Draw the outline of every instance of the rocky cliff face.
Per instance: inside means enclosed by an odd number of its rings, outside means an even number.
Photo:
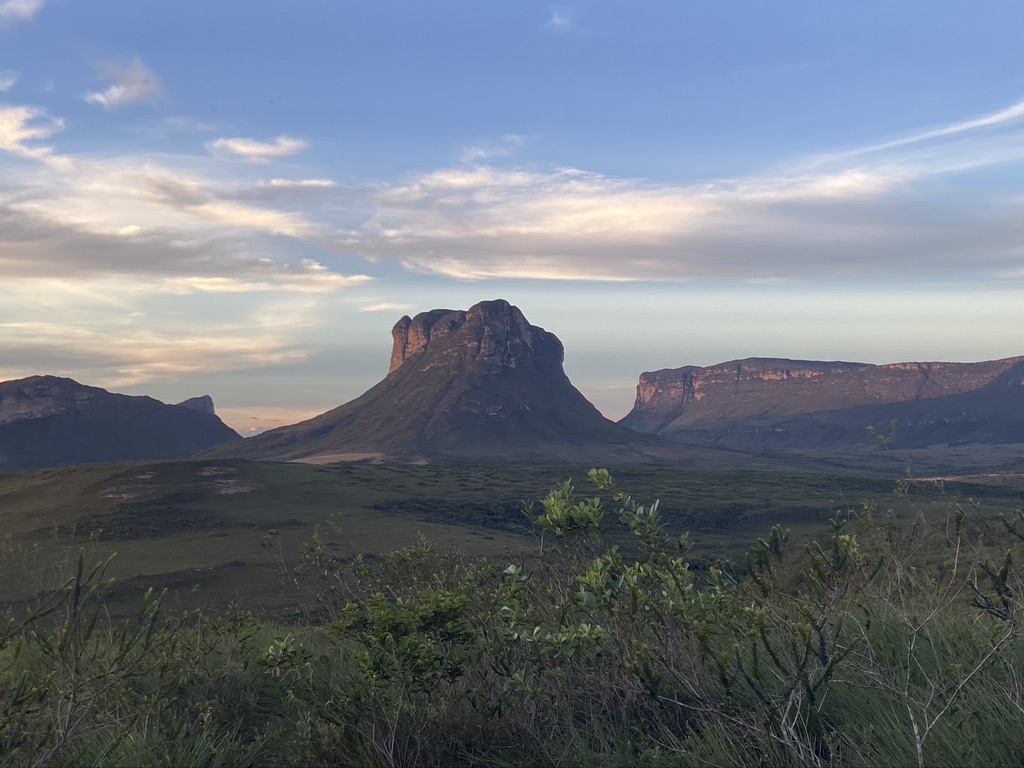
[[[643,438],[605,419],[570,383],[562,368],[564,349],[554,334],[529,323],[520,310],[503,299],[478,303],[467,311],[440,309],[402,318],[392,329],[393,346],[388,376],[359,398],[304,423],[271,431],[217,451],[218,455],[242,455],[255,458],[292,459],[318,455],[373,453],[395,458],[462,459],[513,455],[588,443],[625,445]]]
[[[213,399],[208,394],[187,399],[175,405],[212,416],[216,415]]]
[[[51,376],[37,376],[0,383],[0,471],[89,463],[180,458],[240,437],[213,414],[213,401],[207,396],[187,401],[180,406],[168,405],[151,398],[114,394],[100,388],[82,385],[70,379]]]
[[[18,421],[39,419],[73,412],[88,406],[88,403],[104,392],[100,389],[81,386],[69,379],[46,376],[38,376],[21,380],[0,383],[0,426]]]
[[[395,373],[403,364],[407,358],[414,356],[426,349],[436,325],[437,327],[437,339],[448,337],[453,330],[452,325],[460,320],[464,321],[466,313],[445,309],[439,309],[418,314],[415,319],[404,315],[392,329],[393,347],[389,375]],[[449,323],[439,324],[438,320],[451,316]]]
[[[849,425],[852,439],[863,440],[863,427],[885,417],[906,421],[911,413],[928,422],[927,412],[949,405],[953,398],[963,398],[999,385],[1006,390],[1005,379],[1024,369],[1024,357],[974,363],[923,362],[882,365],[750,358],[707,367],[686,367],[641,374],[634,409],[619,423],[640,431],[671,436],[699,436],[753,445],[786,439],[813,422],[816,431],[827,430],[837,439]],[[963,420],[974,418],[965,413]]]
[[[560,372],[564,357],[564,348],[555,335],[530,324],[519,309],[502,300],[479,303],[467,311],[435,310],[419,314],[415,318],[403,317],[392,329],[393,345],[389,375],[393,375],[409,361],[423,373],[437,367],[455,370],[475,370],[481,373],[498,374],[504,369],[533,368],[554,373]]]

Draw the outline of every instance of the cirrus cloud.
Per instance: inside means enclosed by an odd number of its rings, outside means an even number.
[[[101,65],[100,69],[113,83],[103,91],[88,92],[81,97],[88,103],[99,106],[106,110],[112,110],[131,104],[155,99],[162,91],[162,86],[157,76],[146,68],[140,59],[138,57],[126,62],[109,62]]]
[[[209,151],[225,153],[242,157],[252,162],[266,162],[299,154],[307,148],[308,144],[305,140],[293,138],[286,136],[280,136],[269,142],[263,142],[249,138],[221,138],[207,144]]]
[[[0,93],[5,93],[10,91],[15,86],[19,79],[21,74],[19,71],[11,69],[4,70],[0,70]]]

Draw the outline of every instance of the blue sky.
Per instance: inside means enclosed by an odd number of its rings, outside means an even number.
[[[1024,48],[1024,5],[1016,2],[580,2],[554,5],[526,0],[454,2],[111,2],[103,0],[0,0],[0,380],[45,373],[172,402],[209,392],[226,420],[243,434],[307,418],[356,397],[387,373],[391,326],[404,314],[504,297],[564,341],[569,378],[607,415],[618,419],[631,407],[640,371],[756,356],[867,361],[980,360],[1024,354]]]

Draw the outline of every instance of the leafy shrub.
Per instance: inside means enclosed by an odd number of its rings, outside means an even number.
[[[661,528],[658,504],[641,505],[617,488],[606,470],[589,473],[599,496],[580,499],[569,482],[555,489],[529,516],[538,533],[538,551],[505,564],[467,560],[425,542],[387,556],[376,569],[359,563],[350,596],[332,610],[341,617],[325,630],[335,646],[333,656],[303,661],[310,669],[294,680],[321,681],[328,669],[348,668],[343,691],[296,684],[292,693],[325,728],[318,749],[325,762],[340,754],[385,765],[489,762],[702,763],[711,762],[822,765],[908,763],[1013,762],[1024,746],[1022,736],[995,713],[1008,704],[1023,710],[1016,665],[1021,652],[1015,602],[1020,584],[1009,555],[996,567],[968,534],[967,513],[954,500],[939,518],[899,522],[871,509],[835,514],[830,533],[798,553],[790,551],[788,532],[778,526],[750,552],[742,566],[720,566],[703,573],[689,567],[687,537],[671,542]],[[631,532],[633,558],[606,542],[612,524]]]

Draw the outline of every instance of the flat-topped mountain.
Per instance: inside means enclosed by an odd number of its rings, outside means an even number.
[[[242,438],[215,416],[211,399],[207,395],[178,405],[169,405],[148,397],[114,394],[100,388],[82,385],[71,379],[52,376],[35,376],[0,383],[0,472],[77,464],[183,458],[216,445]]]
[[[688,441],[712,441],[747,447],[811,448],[867,442],[866,428],[871,426],[884,431],[890,422],[897,421],[897,440],[904,447],[973,442],[1024,442],[1024,357],[972,363],[919,362],[878,365],[859,363],[750,358],[702,368],[693,366],[641,374],[634,408],[620,423],[636,430]]]
[[[503,300],[481,302],[466,311],[439,309],[403,318],[394,326],[390,370],[385,378],[357,399],[300,424],[279,428],[214,451],[212,455],[284,460],[321,458],[325,460],[379,455],[403,460],[499,458],[558,453],[561,449],[650,443],[649,439],[606,420],[570,382],[563,370],[564,347],[554,334],[530,324],[519,309]]]

